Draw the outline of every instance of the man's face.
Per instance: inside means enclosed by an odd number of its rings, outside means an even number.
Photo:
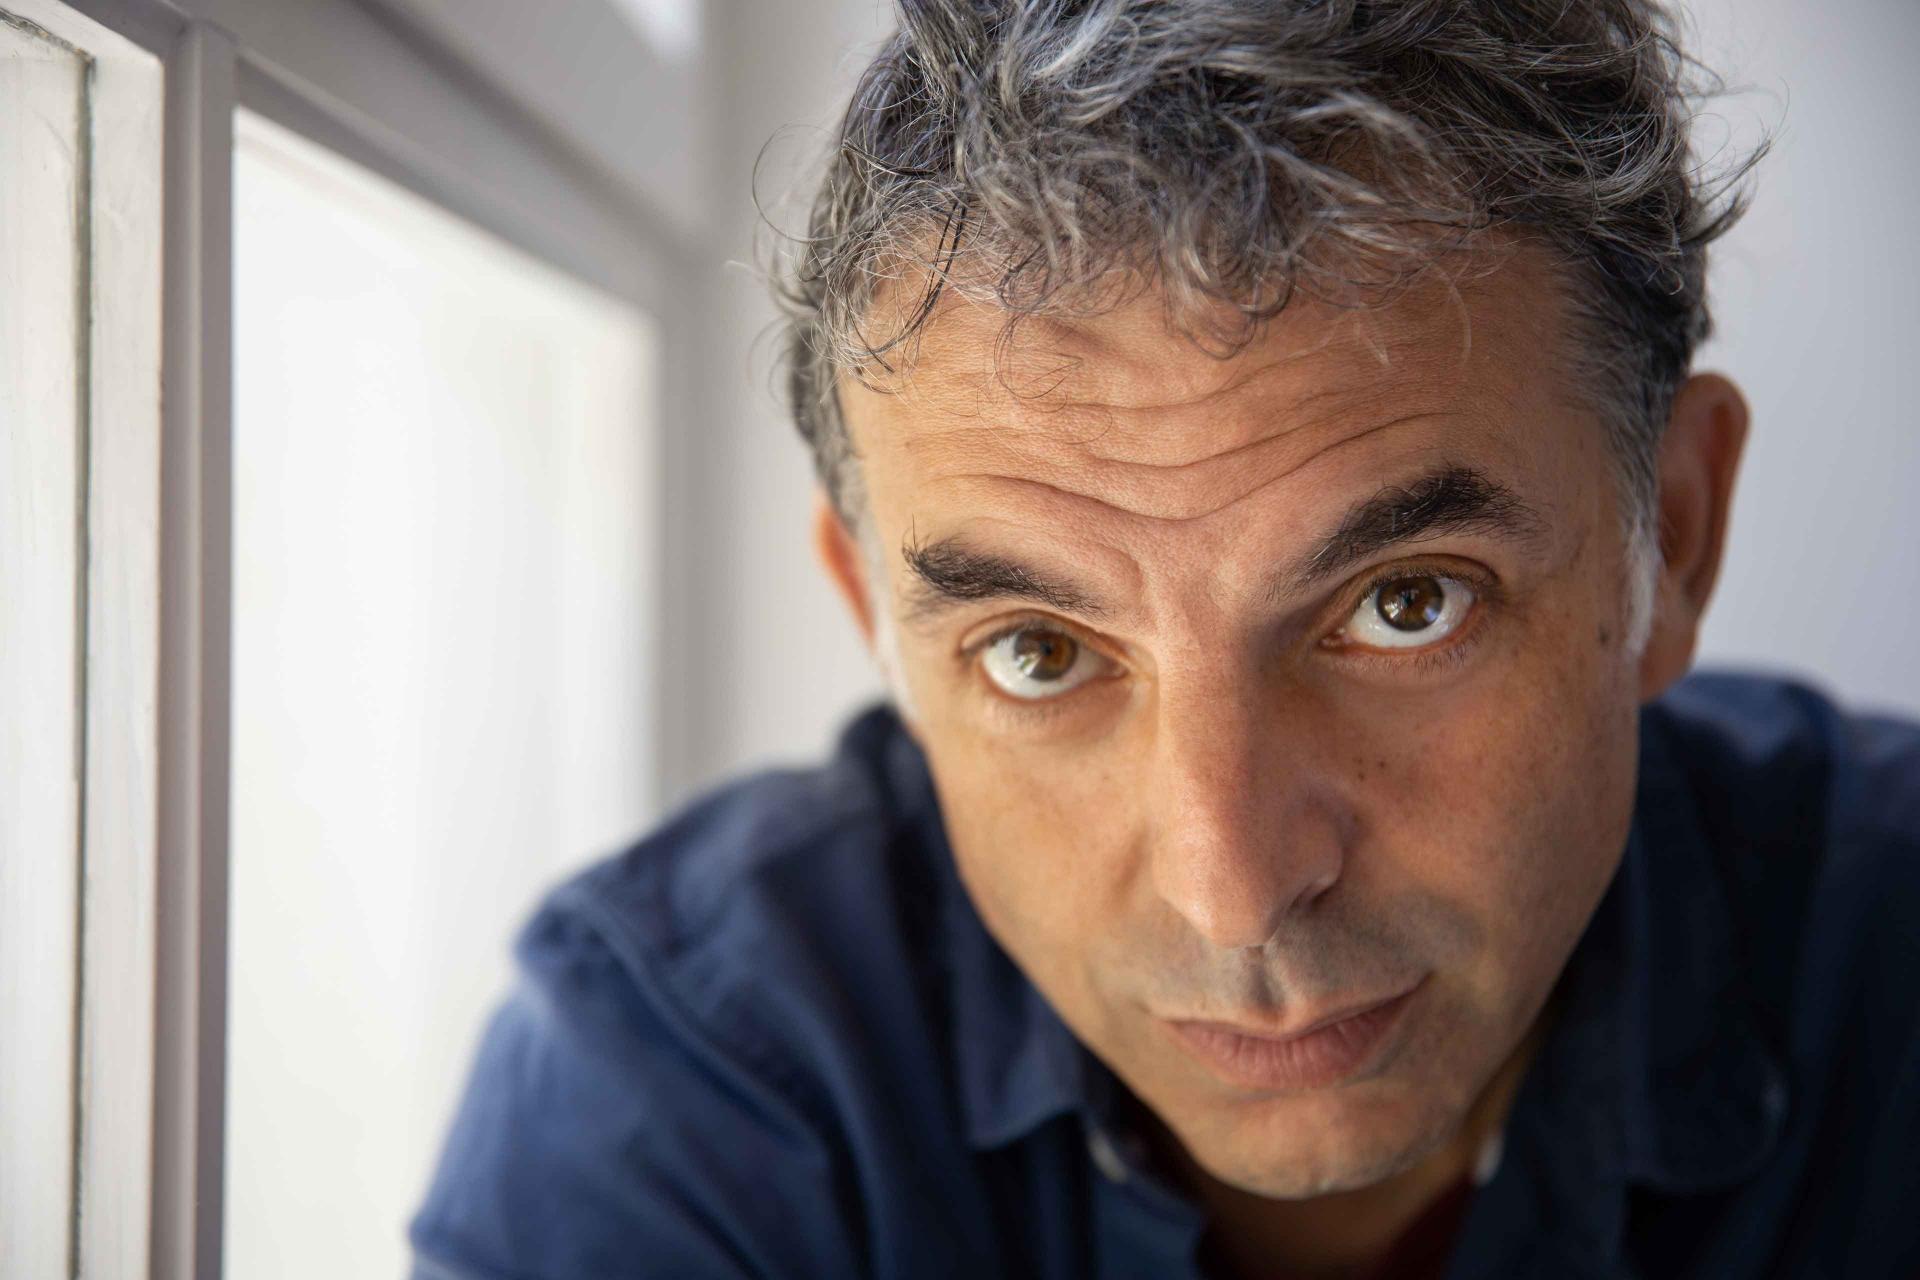
[[[909,725],[928,756],[961,875],[989,929],[1079,1036],[1220,1180],[1270,1196],[1299,1197],[1368,1185],[1404,1169],[1446,1139],[1535,1018],[1617,864],[1631,815],[1638,678],[1626,637],[1629,564],[1603,430],[1549,358],[1564,329],[1554,281],[1518,257],[1453,294],[1436,281],[1374,311],[1293,306],[1249,348],[1222,361],[1167,330],[1157,296],[1094,319],[1025,321],[1007,350],[1001,312],[949,298],[936,314],[906,376],[886,394],[842,384],[869,502],[873,606],[893,632]]]

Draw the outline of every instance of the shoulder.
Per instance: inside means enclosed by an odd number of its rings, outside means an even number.
[[[1887,717],[1852,713],[1805,684],[1748,676],[1710,675],[1691,677],[1649,711],[1643,723],[1654,741],[1644,759],[1677,775],[1726,886],[1752,981],[1779,1028],[1807,1061],[1850,1050],[1849,1036],[1867,1036],[1881,1049],[1920,1038],[1920,1006],[1907,994],[1920,975],[1920,765],[1920,726]]]
[[[857,1273],[866,1208],[851,1149],[867,1132],[889,1129],[884,1109],[901,1075],[939,1089],[927,943],[935,894],[923,824],[934,820],[917,755],[892,713],[876,708],[853,721],[825,767],[758,774],[711,793],[633,847],[564,883],[545,900],[516,942],[519,981],[487,1033],[413,1238],[421,1263],[475,1267],[457,1274],[579,1274],[594,1259],[645,1249],[679,1275]],[[916,1098],[923,1131],[938,1109]]]
[[[1690,677],[1648,711],[1642,724],[1656,741],[1646,759],[1677,774],[1719,866],[1759,970],[1769,974],[1775,1000],[1791,982],[1802,1010],[1831,1014],[1844,994],[1851,1001],[1889,998],[1889,1024],[1920,1029],[1920,1006],[1884,984],[1920,982],[1920,777],[1920,725],[1885,716],[1850,712],[1806,684],[1753,676],[1713,674]]]
[[[893,711],[876,706],[849,723],[829,763],[817,768],[763,773],[726,786],[694,804],[629,850],[583,873],[553,893],[518,944],[521,967],[536,972],[570,953],[552,940],[583,930],[619,964],[623,978],[674,1019],[679,1033],[756,1063],[824,1110],[819,1074],[836,1068],[860,1022],[887,1015],[893,1037],[904,1040],[926,1019],[943,890],[939,818],[922,760]]]
[[[1644,725],[1663,741],[1670,761],[1682,776],[1708,835],[1733,867],[1772,855],[1804,861],[1817,880],[1871,881],[1910,907],[1920,904],[1920,821],[1920,725],[1893,717],[1850,711],[1806,683],[1751,675],[1711,673],[1690,676],[1648,709]]]
[[[1743,947],[1743,978],[1770,1039],[1790,1066],[1793,1119],[1786,1149],[1797,1154],[1776,1166],[1803,1200],[1787,1249],[1818,1252],[1865,1240],[1920,1242],[1904,1199],[1893,1191],[1920,1178],[1920,1002],[1912,997],[1920,972],[1920,727],[1891,717],[1851,713],[1805,684],[1743,676],[1692,676],[1649,711],[1644,723],[1659,743],[1654,757],[1681,776],[1722,873]]]
[[[1920,722],[1845,708],[1814,686],[1801,681],[1749,674],[1706,672],[1689,675],[1649,709],[1665,727],[1703,752],[1705,765],[1725,764],[1748,777],[1792,782],[1796,788],[1819,784],[1824,773],[1837,785],[1829,799],[1852,803],[1858,811],[1848,816],[1887,828],[1889,834],[1920,835],[1920,796],[1913,792],[1920,779]]]
[[[890,708],[873,707],[848,724],[831,759],[820,767],[763,772],[723,786],[689,806],[630,849],[583,872],[551,894],[542,912],[581,918],[636,968],[676,967],[696,956],[791,932],[819,940],[823,925],[833,933],[918,903],[933,868],[926,836],[938,824],[918,752]]]

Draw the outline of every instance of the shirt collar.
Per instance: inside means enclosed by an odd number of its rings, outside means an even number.
[[[1621,1197],[1595,1197],[1594,1178],[1621,1188],[1629,1182],[1676,1194],[1731,1185],[1757,1170],[1777,1141],[1786,1116],[1786,1073],[1757,1032],[1736,960],[1726,892],[1679,763],[1654,717],[1643,714],[1635,821],[1618,871],[1561,977],[1557,1022],[1518,1099],[1509,1130],[1533,1126],[1551,1148],[1561,1192],[1583,1208],[1591,1247],[1617,1248]],[[986,931],[958,879],[928,782],[926,839],[935,850],[943,884],[943,959],[948,967],[953,1054],[967,1139],[978,1150],[1006,1145],[1062,1114],[1077,1113],[1102,1124],[1111,1109],[1112,1076],[1076,1040],[1057,1014]]]

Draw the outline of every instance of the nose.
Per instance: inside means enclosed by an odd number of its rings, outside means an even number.
[[[1280,715],[1261,709],[1260,700],[1214,681],[1177,690],[1163,686],[1156,726],[1154,820],[1151,855],[1153,883],[1159,895],[1210,943],[1219,948],[1259,947],[1273,938],[1291,915],[1305,909],[1337,883],[1344,865],[1344,843],[1337,824],[1313,798],[1311,752]]]

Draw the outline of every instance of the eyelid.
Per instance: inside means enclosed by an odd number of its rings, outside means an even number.
[[[1380,587],[1408,578],[1427,576],[1461,582],[1470,587],[1481,601],[1497,598],[1497,582],[1487,571],[1465,566],[1459,561],[1415,559],[1383,566],[1369,571],[1357,580],[1358,585],[1336,594],[1335,599],[1347,602],[1335,608],[1336,616],[1343,620]]]
[[[979,638],[962,642],[958,655],[964,659],[971,659],[987,648],[1010,635],[1029,630],[1058,632],[1089,648],[1108,661],[1117,662],[1110,652],[1110,646],[1103,644],[1076,625],[1051,615],[1037,614],[1025,614],[997,621]]]

